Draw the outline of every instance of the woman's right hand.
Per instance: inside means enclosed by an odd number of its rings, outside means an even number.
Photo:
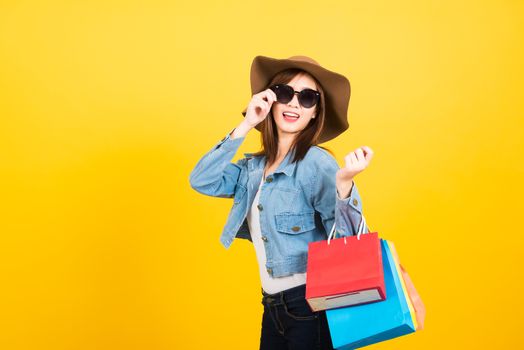
[[[245,121],[251,126],[254,127],[265,119],[269,113],[273,103],[275,102],[277,98],[275,93],[269,88],[257,94],[253,95],[251,101],[250,101],[246,111]]]

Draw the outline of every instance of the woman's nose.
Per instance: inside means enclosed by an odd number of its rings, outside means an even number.
[[[297,94],[294,94],[292,99],[288,104],[288,106],[299,107],[298,96]]]

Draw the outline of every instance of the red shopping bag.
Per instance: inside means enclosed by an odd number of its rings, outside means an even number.
[[[323,310],[353,305],[369,303],[384,300],[386,297],[380,240],[377,232],[361,234],[360,226],[358,235],[335,239],[331,239],[334,229],[334,225],[328,239],[309,243],[306,282],[306,299],[313,311]]]

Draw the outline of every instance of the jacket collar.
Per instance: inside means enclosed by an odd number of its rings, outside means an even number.
[[[297,164],[291,162],[293,156],[293,152],[288,152],[285,157],[274,172],[275,173],[283,173],[289,176],[293,176],[294,171]],[[248,162],[250,171],[257,169],[262,171],[265,167],[266,163],[266,156],[253,156],[252,157],[253,153],[244,153],[244,157],[253,158]]]

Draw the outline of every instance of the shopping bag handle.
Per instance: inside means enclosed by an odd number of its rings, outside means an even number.
[[[357,231],[357,240],[360,240],[360,235],[363,233],[364,229],[367,226],[365,225],[366,221],[365,218],[363,214],[361,214],[361,218]],[[332,237],[335,231],[336,223],[336,221],[335,221],[330,232],[328,236],[327,244],[329,245]],[[344,236],[344,243],[347,244],[346,240],[346,236]]]

